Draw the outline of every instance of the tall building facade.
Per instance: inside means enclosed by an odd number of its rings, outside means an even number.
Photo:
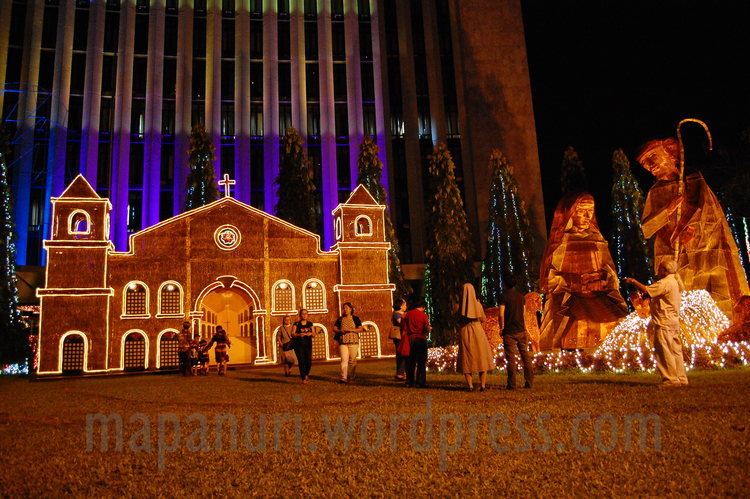
[[[216,177],[226,173],[237,180],[236,199],[273,214],[277,201],[275,182],[279,166],[279,138],[290,125],[298,129],[304,139],[318,193],[320,230],[325,249],[335,241],[330,213],[356,187],[358,149],[365,135],[373,137],[379,146],[390,207],[406,263],[423,261],[427,234],[429,190],[428,159],[436,142],[445,141],[453,154],[469,219],[479,247],[487,218],[488,160],[491,148],[500,147],[512,160],[539,236],[545,233],[541,186],[522,20],[518,0],[0,0],[0,108],[6,132],[11,138],[11,163],[19,264],[43,264],[42,241],[50,236],[51,198],[81,172],[101,196],[112,199],[112,238],[118,250],[126,249],[129,235],[183,211],[188,164],[189,133],[193,125],[201,122],[213,139]]]

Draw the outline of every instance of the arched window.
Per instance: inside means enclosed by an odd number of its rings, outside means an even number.
[[[326,302],[326,293],[324,284],[319,279],[309,279],[303,284],[302,308],[306,309],[311,313],[327,313]]]
[[[75,210],[68,216],[68,233],[72,235],[85,235],[90,234],[91,228],[91,223],[89,214],[82,210]]]
[[[278,315],[290,313],[294,313],[296,311],[295,302],[295,290],[293,284],[287,280],[279,280],[272,286],[272,314]]]
[[[146,318],[150,317],[148,304],[149,300],[149,291],[145,283],[138,281],[132,281],[125,286],[123,294],[123,311],[122,318]]]
[[[320,329],[320,333],[314,336],[313,337],[312,360],[327,360],[330,358],[329,345],[329,340],[327,328],[321,324],[317,323],[313,324]]]
[[[79,332],[68,332],[62,336],[60,340],[59,363],[59,370],[64,374],[78,374],[86,371],[87,342],[85,336]]]
[[[158,300],[157,317],[179,317],[183,316],[183,291],[181,285],[175,281],[167,281],[162,283],[159,289]]]
[[[379,330],[376,324],[370,321],[366,321],[362,323],[365,331],[360,334],[360,345],[359,354],[360,358],[375,357],[381,357],[381,350]]]
[[[335,222],[335,237],[337,241],[341,241],[343,233],[342,222],[340,215],[339,217],[336,217]]]
[[[148,366],[148,338],[144,332],[139,330],[135,330],[127,332],[123,335],[121,349],[121,368],[124,370],[145,370]]]
[[[175,329],[161,331],[157,337],[157,344],[156,369],[172,369],[177,368],[179,363],[178,346],[178,331]]]
[[[359,215],[355,220],[355,236],[371,236],[373,233],[372,220],[368,216],[364,215]]]

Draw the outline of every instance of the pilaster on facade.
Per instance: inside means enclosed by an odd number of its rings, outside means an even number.
[[[149,13],[147,75],[145,117],[143,197],[142,201],[143,225],[147,227],[158,223],[160,216],[161,170],[162,115],[164,49],[165,8],[163,0],[152,2]]]
[[[173,213],[177,214],[184,210],[185,203],[187,176],[189,165],[187,152],[189,149],[189,138],[192,126],[192,76],[193,54],[193,23],[194,15],[191,2],[183,0],[180,4],[178,15],[178,33],[175,100],[175,147],[173,199]]]
[[[251,86],[250,61],[250,21],[248,0],[237,0],[235,15],[235,74],[234,97],[235,101],[234,116],[236,143],[234,176],[237,183],[237,192],[235,197],[245,203],[250,205],[251,195],[251,110],[251,97],[250,90]]]
[[[214,169],[216,178],[221,178],[221,77],[222,19],[221,0],[207,0],[206,50],[205,107],[205,127],[214,147]]]
[[[263,0],[263,116],[264,150],[264,192],[265,212],[274,213],[278,198],[274,182],[278,178],[279,165],[279,137],[279,97],[278,74],[278,23],[277,4],[276,0]]]
[[[361,65],[359,31],[358,0],[345,0],[344,15],[346,54],[347,96],[347,109],[349,132],[350,178],[350,188],[353,189],[357,186],[359,149],[364,137],[363,121]]]
[[[336,164],[336,144],[333,75],[332,32],[330,2],[321,2],[318,14],[318,36],[320,99],[320,117],[322,172],[322,186],[323,190],[322,209],[324,215],[331,213],[338,204],[338,182]],[[324,247],[329,247],[334,241],[334,229],[332,220],[324,216],[323,229]]]
[[[91,2],[89,9],[89,20],[87,37],[86,68],[84,87],[81,140],[80,155],[80,170],[94,187],[98,182],[98,162],[102,75],[104,34],[105,22],[105,0],[96,0]]]

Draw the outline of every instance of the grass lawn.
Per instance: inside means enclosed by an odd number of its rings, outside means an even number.
[[[303,386],[296,377],[284,378],[279,367],[230,371],[227,377],[183,378],[176,375],[146,375],[39,382],[0,378],[0,496],[72,493],[78,495],[305,495],[537,495],[747,495],[750,488],[750,370],[691,372],[689,388],[658,388],[656,375],[614,375],[550,374],[538,376],[534,390],[505,391],[505,375],[491,376],[492,389],[484,393],[462,391],[462,380],[456,375],[428,375],[429,389],[407,389],[392,379],[392,361],[361,362],[356,385],[335,385],[336,364],[314,364],[312,383]],[[92,448],[87,450],[87,414],[119,414],[124,423],[122,449],[116,449],[114,417],[111,421],[108,451],[101,448],[99,425],[94,425]],[[238,419],[237,449],[231,449],[231,414]],[[223,431],[216,432],[215,415],[227,415]],[[224,436],[220,447],[215,440],[217,432]],[[266,450],[258,448],[265,432]],[[338,417],[341,433],[335,436]]]

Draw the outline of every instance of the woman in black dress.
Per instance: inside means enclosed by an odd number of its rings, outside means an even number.
[[[302,308],[299,313],[299,320],[295,322],[292,335],[294,339],[294,349],[297,359],[301,378],[304,384],[308,383],[312,360],[312,341],[317,329],[312,322],[308,320],[308,311]]]

